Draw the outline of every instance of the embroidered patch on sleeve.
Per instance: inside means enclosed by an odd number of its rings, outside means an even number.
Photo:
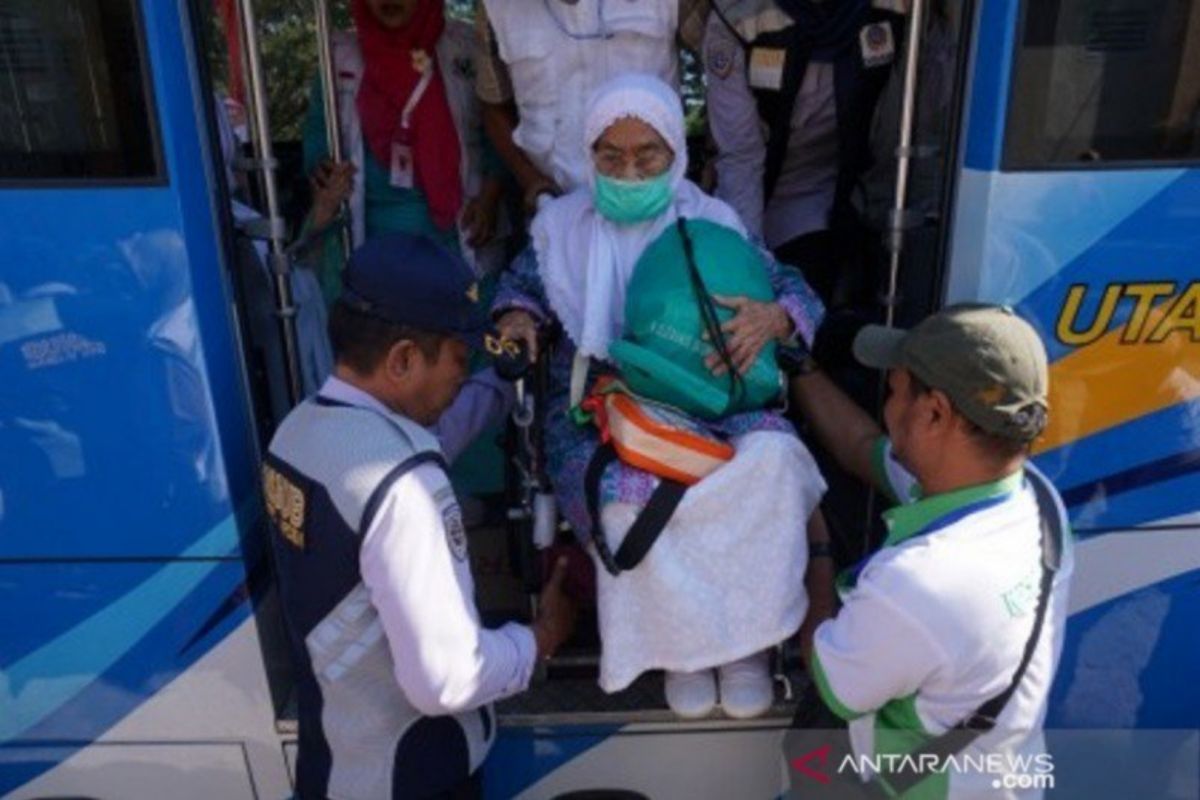
[[[441,510],[448,545],[455,559],[461,562],[465,561],[467,557],[467,537],[461,511],[458,505],[455,503]]]
[[[706,49],[705,60],[709,73],[719,79],[723,80],[728,77],[732,70],[734,58],[732,46],[727,44],[712,44]]]
[[[881,22],[865,26],[860,32],[860,47],[863,64],[867,68],[871,68],[890,64],[893,60],[895,52],[895,42],[890,24],[886,22]]]
[[[275,528],[287,543],[301,551],[305,548],[305,528],[306,498],[302,489],[278,470],[269,465],[263,465],[262,470],[262,479],[266,509]]]

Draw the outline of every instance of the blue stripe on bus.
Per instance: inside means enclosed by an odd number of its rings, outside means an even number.
[[[1000,164],[1010,80],[1009,74],[1019,3],[1014,0],[983,0],[978,22],[972,84],[968,100],[969,112],[965,151],[965,165],[971,169],[996,170]]]
[[[228,615],[190,648],[183,648],[203,623],[207,612],[244,581],[245,575],[240,562],[214,562],[196,587],[142,630],[138,640],[124,644],[118,657],[97,673],[87,673],[91,666],[61,661],[52,672],[39,672],[39,679],[51,674],[68,675],[82,670],[90,678],[84,687],[56,701],[52,709],[30,726],[7,732],[0,742],[0,747],[17,747],[57,741],[56,760],[30,761],[14,758],[0,772],[0,795],[28,782],[87,745],[156,694],[195,663],[249,616],[249,603],[242,603],[236,612]],[[87,659],[86,648],[72,648],[73,657]]]
[[[3,646],[0,650],[0,670],[8,676],[13,665],[49,642],[65,634],[145,581],[163,566],[163,562],[41,562],[22,561],[0,564],[0,628],[3,632]]]
[[[1151,527],[1178,518],[1197,514],[1196,498],[1200,496],[1200,472],[1192,471],[1162,479],[1157,482],[1112,496],[1099,491],[1087,502],[1069,509],[1073,528],[1083,538],[1108,531],[1145,526]]]
[[[1070,488],[1061,492],[1064,503],[1069,507],[1084,503],[1096,496],[1101,496],[1107,499],[1135,490],[1173,479],[1180,476],[1200,471],[1200,448],[1181,453],[1105,477],[1099,480]]]
[[[186,560],[166,562],[124,594],[99,608],[76,624],[4,668],[15,700],[0,718],[0,743],[17,737],[68,701],[98,676],[105,675],[133,647],[171,615],[185,614],[196,618],[179,644],[186,642],[209,614],[241,580],[230,585],[219,597],[206,597],[200,588],[211,584],[213,574],[245,573],[241,561],[213,561],[191,558],[191,552],[181,554]],[[233,523],[231,516],[194,546],[199,551],[204,551],[208,539],[221,537]],[[22,686],[48,675],[62,676],[35,692],[21,692]],[[125,563],[95,562],[92,567],[97,573],[128,568]],[[168,673],[167,663],[149,662],[142,667],[149,672]],[[52,602],[70,602],[70,598],[53,593]],[[85,580],[76,591],[86,594],[88,584]]]
[[[1080,486],[1097,482],[1116,474],[1193,450],[1200,439],[1200,402],[1187,402],[1177,404],[1037,455],[1033,461],[1064,492]]]

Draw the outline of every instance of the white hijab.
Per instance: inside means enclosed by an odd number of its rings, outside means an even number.
[[[609,342],[621,336],[625,301],[625,290],[640,254],[678,217],[707,219],[746,234],[736,212],[727,204],[703,193],[698,186],[684,178],[688,162],[681,98],[670,87],[651,75],[627,74],[610,80],[596,90],[588,106],[583,140],[587,166],[586,185],[545,205],[531,224],[532,241],[548,302],[581,356],[607,359]],[[675,154],[669,172],[674,198],[664,213],[650,221],[624,225],[611,222],[597,212],[592,202],[596,176],[592,155],[593,145],[615,121],[630,116],[645,122],[662,136]]]

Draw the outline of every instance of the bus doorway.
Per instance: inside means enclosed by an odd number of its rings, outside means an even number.
[[[500,795],[546,796],[580,787],[623,789],[653,797],[683,793],[766,797],[778,794],[780,743],[807,685],[795,647],[786,644],[776,658],[777,699],[769,714],[743,723],[719,717],[680,723],[665,705],[660,673],[646,674],[626,691],[608,696],[596,684],[600,640],[593,611],[568,647],[538,674],[531,691],[499,705],[501,738],[492,760]],[[975,21],[972,4],[927,2],[915,4],[920,36],[897,33],[898,54],[872,122],[873,165],[859,178],[854,199],[869,284],[857,301],[832,309],[830,332],[819,356],[848,388],[872,408],[878,403],[878,384],[850,362],[847,345],[855,325],[891,317],[904,325],[932,309],[940,295],[941,261],[953,170],[968,30]],[[488,623],[529,619],[542,573],[532,534],[536,519],[537,474],[529,468],[525,429],[513,425],[505,437],[508,493],[482,502],[468,532],[481,612]],[[259,114],[246,110],[250,140],[236,149],[229,189],[268,216],[285,219],[291,245],[307,208],[306,179],[296,157],[298,126],[284,115],[301,113],[304,108],[269,96],[260,100],[267,107],[271,149],[276,163],[276,213],[256,170],[238,178],[239,167],[255,167],[264,149],[254,136]],[[286,384],[270,375],[286,354],[270,280],[257,289],[241,287],[243,330],[263,443],[288,405]],[[318,30],[310,5],[298,1],[290,11],[266,21],[277,4],[257,3],[263,55],[279,51],[265,43],[271,36],[287,41],[297,27],[306,33],[303,65],[286,67],[298,73],[264,81],[264,89],[301,84],[309,96],[312,76],[320,74]],[[855,562],[876,540],[866,495],[856,487],[835,485],[829,512],[838,521],[841,565]],[[206,43],[205,51],[227,59],[242,45],[246,23],[206,9],[206,31],[221,44]],[[287,680],[280,678],[276,710],[286,737],[293,732]],[[662,775],[658,767],[678,748],[685,748],[690,766],[678,774]],[[230,93],[235,60],[212,69],[216,91]],[[268,322],[257,332],[252,329],[253,291],[268,301]],[[230,219],[231,238],[277,233],[276,226],[237,225]],[[334,28],[346,25],[345,4],[330,4]],[[907,77],[909,40],[921,53]],[[267,659],[278,660],[284,652],[263,641]],[[897,267],[895,289],[887,287],[893,263]],[[570,532],[559,529],[559,541],[571,542]],[[237,110],[237,105],[222,98],[221,107]],[[552,750],[562,755],[556,760],[541,757]],[[897,185],[905,186],[897,204]]]

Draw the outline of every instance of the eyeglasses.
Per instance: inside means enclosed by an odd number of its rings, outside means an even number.
[[[625,175],[631,165],[639,178],[649,178],[659,175],[669,168],[675,156],[669,147],[656,143],[648,143],[630,151],[601,143],[594,148],[594,160],[598,171],[605,176],[614,177]]]

